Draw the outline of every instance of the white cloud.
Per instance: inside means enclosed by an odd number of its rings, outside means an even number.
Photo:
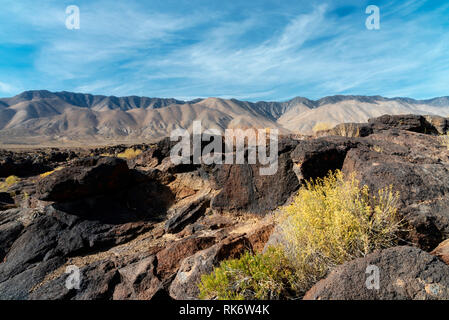
[[[0,92],[4,94],[10,94],[17,93],[18,90],[19,89],[14,86],[10,84],[2,82],[0,82]]]

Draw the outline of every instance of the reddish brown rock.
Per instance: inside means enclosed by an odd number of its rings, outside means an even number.
[[[136,262],[129,264],[122,268],[118,269],[122,281],[115,287],[113,295],[113,300],[149,300],[155,298],[155,296],[163,294],[164,290],[162,283],[157,277],[155,273],[155,256],[150,256]]]
[[[449,265],[449,239],[442,242],[442,243],[438,245],[439,246],[430,253],[437,256],[438,257],[447,264]]]
[[[156,256],[157,258],[157,274],[161,279],[165,279],[176,273],[183,259],[197,252],[207,248],[211,246],[215,243],[215,237],[195,237],[193,236],[188,238],[177,241],[169,245],[164,249],[158,252]]]
[[[175,299],[192,300],[197,298],[199,293],[198,284],[203,274],[207,274],[213,271],[213,268],[219,264],[222,260],[237,258],[247,250],[252,251],[251,244],[247,238],[243,236],[233,238],[229,238],[205,250],[200,251],[182,261],[181,265],[178,272],[169,289],[170,296]]]

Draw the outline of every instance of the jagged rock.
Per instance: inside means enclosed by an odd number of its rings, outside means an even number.
[[[131,175],[125,160],[114,158],[102,157],[104,158],[92,158],[77,162],[74,167],[68,167],[58,171],[40,180],[37,185],[37,191],[39,199],[49,201],[57,201],[61,202],[78,199],[95,195],[113,192],[127,187],[131,180]]]
[[[425,119],[436,129],[439,134],[444,134],[448,133],[449,129],[449,119],[440,116],[428,115],[424,115]]]
[[[382,115],[384,116],[369,119],[368,122],[373,130],[384,130],[395,129],[411,131],[420,133],[431,134],[438,134],[438,130],[429,122],[428,122],[424,116],[416,115]]]
[[[359,140],[353,138],[341,137],[326,137],[312,140],[307,140],[301,141],[291,153],[291,158],[294,163],[294,169],[297,176],[301,182],[314,178],[326,176],[329,172],[331,170],[341,169],[347,153],[352,148],[356,148],[359,144]]]
[[[175,209],[173,215],[165,224],[165,231],[168,233],[175,233],[181,231],[185,226],[194,222],[205,213],[210,204],[210,197],[206,196],[207,197],[202,197],[184,206]]]
[[[150,256],[136,262],[129,264],[122,268],[118,269],[121,279],[120,283],[115,287],[113,295],[113,300],[149,300],[153,298],[157,295],[161,295],[164,290],[162,282],[157,278],[155,265],[156,263],[154,256]]]
[[[12,209],[0,213],[0,264],[8,252],[11,246],[18,237],[24,228],[24,224],[17,219],[20,215],[20,209]]]
[[[449,267],[437,258],[417,248],[404,246],[392,248],[376,252],[364,257],[346,263],[332,271],[328,277],[315,284],[306,294],[304,300],[396,300],[409,299],[418,300],[449,299]],[[379,271],[379,289],[375,289],[375,282],[371,282],[370,276],[374,275],[373,271],[367,270],[370,265],[376,266]],[[374,285],[368,290],[367,282]]]
[[[194,236],[175,242],[157,253],[157,274],[160,279],[166,279],[176,273],[183,259],[195,253],[211,246],[215,243],[216,239],[213,237],[197,237]]]
[[[252,249],[255,253],[259,253],[263,252],[264,249],[266,244],[270,238],[272,233],[273,233],[274,228],[274,224],[273,223],[270,223],[257,227],[252,231],[247,234],[248,239],[251,244]]]
[[[319,137],[326,136],[335,136],[356,137],[364,137],[368,136],[373,133],[373,129],[369,124],[365,123],[344,123],[336,125],[333,129],[318,131],[315,135]]]
[[[243,253],[248,250],[252,250],[250,241],[245,237],[239,237],[235,238],[229,238],[207,249],[198,252],[182,261],[181,265],[169,289],[170,296],[175,299],[188,300],[193,300],[198,298],[199,290],[197,285],[203,274],[207,274],[213,271],[213,268],[225,259],[232,259],[237,258]]]
[[[30,277],[30,273],[46,270],[48,261],[52,261],[51,268],[57,268],[65,262],[66,258],[108,248],[126,242],[151,228],[151,224],[140,222],[121,224],[105,224],[98,221],[88,220],[56,210],[49,207],[44,214],[34,218],[29,225],[21,228],[19,223],[24,213],[20,211],[5,224],[1,223],[0,227],[7,228],[16,235],[8,238],[12,244],[7,252],[3,263],[0,263],[0,288],[26,276]],[[16,284],[15,292],[0,290],[0,299],[21,299],[27,297],[30,289],[39,283],[43,278],[36,276]]]
[[[447,196],[449,192],[449,157],[449,153],[439,145],[432,136],[405,131],[397,132],[385,131],[379,134],[372,135],[356,148],[349,150],[344,160],[343,172],[348,173],[355,172],[362,185],[367,185],[372,192],[391,185],[395,191],[400,192],[400,214],[406,221],[412,229],[409,239],[425,250],[430,250],[443,240],[449,236],[449,202]]]
[[[449,239],[448,239],[439,244],[431,253],[432,254],[437,256],[438,257],[447,264],[449,265]]]
[[[293,169],[293,164],[289,152],[279,154],[278,163],[278,168],[275,174],[271,175],[261,175],[259,170],[262,166],[259,164],[254,165],[246,164],[237,164],[216,166],[212,173],[212,178],[217,188],[222,190],[211,200],[211,208],[220,212],[227,211],[243,211],[257,213],[266,213],[284,204],[287,200],[299,187],[299,181]]]
[[[0,192],[0,211],[10,209],[15,207],[15,202],[13,198],[11,197],[10,193],[4,192]]]

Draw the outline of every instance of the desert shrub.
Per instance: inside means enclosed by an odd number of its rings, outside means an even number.
[[[441,144],[449,149],[449,133],[448,133],[444,135],[441,135],[439,138]]]
[[[7,177],[4,182],[0,182],[0,191],[5,191],[10,187],[14,185],[20,181],[20,178],[16,176],[12,175]]]
[[[356,124],[350,123],[344,123],[335,127],[335,134],[338,135],[346,137],[359,137],[360,135],[360,129]]]
[[[58,167],[53,170],[43,173],[39,175],[40,178],[44,178],[50,175],[55,172],[63,169],[63,167]]]
[[[117,157],[122,158],[128,159],[132,159],[136,157],[142,153],[142,150],[130,148],[129,148],[124,151],[124,152],[117,154]]]
[[[114,154],[108,153],[101,153],[100,156],[103,157],[114,157]]]
[[[289,266],[289,262],[284,255],[282,250],[274,248],[269,248],[265,253],[254,255],[248,252],[245,253],[238,259],[223,261],[210,275],[203,275],[199,284],[200,293],[199,297],[202,299],[209,299],[230,300],[277,299],[288,296],[295,291],[294,286],[296,282],[294,278],[295,274],[294,270]]]
[[[312,130],[315,133],[319,132],[317,131],[322,131],[331,129],[333,127],[332,124],[325,122],[319,122],[315,124]]]
[[[354,174],[345,178],[341,171],[337,170],[324,178],[309,181],[300,189],[290,205],[280,208],[276,219],[280,242],[277,248],[272,247],[264,254],[252,255],[247,253],[239,259],[225,261],[209,275],[204,275],[199,285],[202,299],[262,299],[299,298],[315,283],[326,276],[334,267],[343,263],[368,254],[377,249],[387,248],[397,244],[399,233],[403,231],[403,224],[398,215],[399,194],[393,191],[391,185],[372,194],[367,186],[361,187]]]
[[[298,294],[302,294],[321,278],[325,277],[332,268],[352,259],[364,256],[374,250],[390,247],[396,244],[398,232],[402,230],[402,223],[397,214],[397,207],[399,195],[393,191],[391,186],[380,190],[372,195],[366,185],[361,188],[353,173],[345,180],[343,175],[339,170],[323,178],[308,181],[305,187],[301,188],[291,204],[281,209],[278,218],[278,226],[281,232],[282,244],[286,255],[296,271]]]

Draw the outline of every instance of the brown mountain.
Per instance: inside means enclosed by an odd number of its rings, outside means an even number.
[[[124,142],[152,141],[168,135],[175,128],[191,129],[193,120],[202,120],[203,128],[216,128],[222,131],[227,128],[277,128],[282,132],[310,133],[316,123],[323,122],[333,125],[344,122],[366,122],[368,118],[388,114],[431,114],[447,116],[449,112],[449,96],[427,100],[416,100],[408,98],[393,98],[358,96],[338,96],[326,97],[316,101],[298,97],[285,102],[259,102],[255,103],[233,99],[208,98],[189,101],[131,96],[125,97],[106,96],[65,92],[27,91],[13,97],[0,99],[0,144],[46,144],[50,145],[71,144],[98,144]]]

